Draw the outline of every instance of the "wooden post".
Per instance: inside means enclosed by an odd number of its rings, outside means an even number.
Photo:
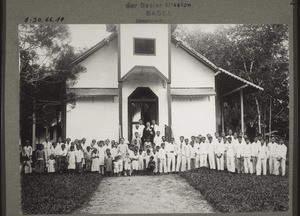
[[[223,134],[225,132],[224,121],[224,105],[225,104],[221,103],[221,118],[222,132]]]
[[[243,96],[243,91],[241,88],[240,92],[240,96],[241,110],[241,131],[244,135],[244,111]]]
[[[271,136],[271,132],[272,130],[271,126],[272,112],[272,100],[270,97],[270,104],[269,119],[269,136]]]
[[[33,150],[36,150],[36,122],[35,111],[33,111],[33,115],[32,116],[33,120],[32,129],[32,146]]]

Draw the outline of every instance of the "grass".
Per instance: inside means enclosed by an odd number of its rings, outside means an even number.
[[[23,214],[63,214],[70,213],[83,206],[84,203],[89,200],[93,193],[97,188],[102,178],[101,174],[87,173],[71,176],[67,174],[35,174],[23,175],[21,179],[21,206]]]
[[[217,171],[204,168],[194,170],[185,172],[179,174],[184,178],[196,189],[200,191],[208,202],[217,210],[221,212],[247,212],[288,211],[288,176],[259,176],[247,174],[233,174],[226,171]]]

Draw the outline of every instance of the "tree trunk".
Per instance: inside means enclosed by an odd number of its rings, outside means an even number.
[[[36,108],[35,105],[35,101],[33,101],[33,106],[32,121],[33,119],[32,128],[32,147],[34,151],[36,148],[36,123],[35,108]]]
[[[261,135],[261,115],[260,108],[257,97],[255,97],[256,107],[257,107],[258,119],[258,130]]]

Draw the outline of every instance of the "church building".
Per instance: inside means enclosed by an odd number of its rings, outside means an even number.
[[[176,139],[181,135],[188,137],[201,134],[214,133],[219,129],[224,130],[224,121],[222,117],[222,103],[237,98],[241,101],[241,122],[243,126],[243,96],[264,89],[223,69],[218,67],[193,49],[172,35],[177,25],[161,24],[111,24],[106,26],[110,35],[82,54],[75,60],[74,64],[80,64],[86,68],[85,72],[80,74],[76,83],[67,87],[67,91],[76,94],[76,105],[72,107],[66,107],[66,116],[65,121],[66,137],[73,139],[85,137],[89,142],[92,138],[97,140],[110,139],[116,140],[123,136],[127,141],[131,139],[133,126],[141,119],[145,122],[155,120],[164,135],[165,126],[170,127],[173,135]]]

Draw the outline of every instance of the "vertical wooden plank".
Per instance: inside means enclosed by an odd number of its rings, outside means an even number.
[[[221,102],[220,101],[221,114],[221,118],[222,132],[223,134],[225,132],[224,119],[224,109],[223,105],[225,105]]]
[[[244,108],[243,93],[243,89],[241,89],[240,92],[240,96],[241,110],[241,131],[244,135]]]
[[[170,83],[168,83],[167,86],[167,94],[168,110],[168,126],[172,127],[172,116],[171,101],[171,90]]]

